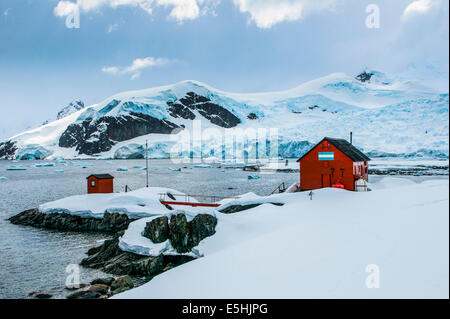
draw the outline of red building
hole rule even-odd
[[[95,193],[113,193],[113,181],[114,177],[109,174],[94,174],[87,177],[87,188],[88,194]]]
[[[300,190],[310,190],[328,187],[334,187],[343,188],[351,191],[355,190],[355,181],[361,178],[368,181],[368,164],[369,158],[346,140],[326,137],[298,160],[300,167]]]

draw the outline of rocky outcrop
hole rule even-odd
[[[144,277],[150,278],[162,272],[189,261],[193,260],[195,258],[188,256],[167,256],[163,255],[155,256],[145,256],[123,251],[119,248],[119,237],[120,233],[113,238],[104,242],[101,246],[90,249],[86,258],[81,261],[82,266],[103,270],[102,271],[116,275],[126,275]]]
[[[369,73],[365,71],[356,76],[356,79],[361,82],[363,83],[368,82],[369,82],[371,78],[374,74],[369,72]]]
[[[199,95],[193,92],[188,92],[185,97],[173,102],[167,102],[169,109],[169,114],[175,118],[179,117],[192,120],[196,118],[195,114],[192,111],[196,110],[201,115],[207,119],[213,124],[226,128],[231,128],[236,126],[241,123],[239,118],[225,108],[217,104],[211,102],[209,98]]]
[[[186,215],[182,213],[171,215],[170,222],[166,216],[159,217],[147,223],[142,236],[149,238],[155,243],[160,243],[169,239],[172,245],[178,253],[186,253],[191,251],[193,247],[197,246],[201,241],[207,237],[214,235],[217,223],[217,219],[213,216],[208,214],[199,214],[190,222],[187,221]]]
[[[113,277],[108,277],[104,278],[98,278],[93,280],[90,284],[93,285],[102,285],[111,286],[112,282],[116,279]]]
[[[215,228],[217,224],[217,220],[214,216],[207,214],[200,214],[195,216],[193,220],[189,223],[190,229],[190,235],[188,240],[189,246],[194,247],[198,245],[202,240],[215,234]]]
[[[129,140],[139,136],[153,133],[170,134],[175,128],[179,128],[179,126],[164,119],[161,120],[145,114],[131,112],[130,115],[124,115],[117,117],[108,116],[102,117],[96,120],[87,119],[80,123],[75,123],[68,126],[59,139],[59,146],[66,148],[76,147],[76,150],[81,154],[91,155],[103,152],[108,151],[118,142]],[[118,101],[113,100],[110,104]]]
[[[143,236],[148,238],[152,240],[152,242],[157,243],[161,243],[165,241],[169,238],[169,230],[168,217],[164,216],[163,216],[152,220],[152,221],[147,223],[143,233]]]
[[[190,251],[189,242],[189,237],[190,231],[186,216],[183,214],[176,214],[171,216],[170,223],[170,241],[172,245],[178,253],[185,253]]]
[[[258,117],[255,113],[249,113],[247,116],[247,118],[251,120],[255,120],[259,118]]]
[[[121,293],[122,292],[133,288],[134,286],[134,284],[130,276],[126,275],[124,276],[122,276],[113,281],[111,285],[111,290],[113,294]]]
[[[101,299],[99,298],[103,295],[101,292],[97,291],[81,290],[83,291],[78,291],[71,294],[66,297],[68,299]]]
[[[125,230],[133,219],[128,218],[128,216],[124,214],[105,212],[103,219],[93,218],[84,218],[64,213],[54,213],[48,214],[42,213],[37,209],[29,209],[8,219],[12,224],[30,226],[41,228],[52,229],[64,231],[94,231],[110,233],[114,233],[118,231]]]
[[[16,143],[11,141],[8,141],[4,142],[0,142],[0,159],[13,159],[15,156],[17,149]]]
[[[219,207],[219,211],[224,214],[231,214],[251,209],[259,206],[263,204],[271,204],[277,206],[281,206],[285,205],[283,203],[271,202],[263,202],[261,203],[256,203],[240,205],[241,204],[232,205],[225,207],[227,208],[220,209]]]
[[[99,278],[95,280],[91,283],[91,286],[86,289],[77,291],[71,294],[66,297],[68,299],[106,299],[113,295],[126,291],[135,287],[135,283],[131,277],[126,275],[115,278],[111,277],[105,278]]]

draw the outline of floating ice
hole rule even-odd
[[[194,168],[210,168],[213,166],[206,164],[196,164],[198,165],[193,165]]]
[[[142,166],[138,165],[134,165],[136,166],[133,166],[133,168],[140,169],[142,169]]]
[[[253,180],[260,179],[260,176],[258,175],[248,175],[248,179],[250,180]]]
[[[64,170],[54,170],[54,173],[64,173]]]
[[[169,170],[179,172],[181,171],[181,168],[168,168]]]
[[[7,179],[7,178],[2,176],[1,178],[0,176],[0,181],[6,181]]]
[[[120,167],[115,170],[119,171],[128,171],[128,168],[126,167]]]
[[[34,167],[53,167],[56,165],[53,163],[39,163],[34,165],[36,166]]]
[[[20,171],[28,169],[22,166],[17,166],[13,165],[8,167],[7,166],[6,170],[11,171]]]

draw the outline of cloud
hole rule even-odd
[[[173,18],[178,21],[188,20],[192,20],[198,18],[200,14],[200,9],[198,5],[197,0],[157,0],[158,5],[166,7],[172,7],[169,17]]]
[[[398,65],[407,64],[414,65],[414,69],[425,68],[424,66],[432,66],[438,70],[447,72],[447,77],[448,75],[449,43],[449,4],[448,0],[417,0],[411,2],[404,10],[401,18],[401,27],[394,40],[393,51],[397,53],[399,57]]]
[[[67,0],[63,0],[58,2],[57,6],[53,9],[56,16],[63,17],[72,14],[77,7],[83,12],[89,12],[95,10],[99,10],[101,7],[108,6],[112,8],[116,8],[122,6],[138,7],[150,14],[152,14],[155,7],[162,7],[170,9],[169,17],[179,22],[183,22],[185,20],[192,20],[213,11],[220,1],[221,0],[75,0],[71,1]]]
[[[62,17],[67,16],[71,14],[76,11],[77,7],[77,4],[69,1],[60,1],[54,9],[54,14],[59,17]]]
[[[418,16],[426,14],[435,8],[439,7],[441,4],[441,0],[416,0],[409,4],[404,11],[402,17],[405,20],[412,19]]]
[[[147,68],[156,67],[167,65],[177,61],[165,58],[146,57],[144,58],[138,58],[133,61],[132,64],[126,67],[120,67],[116,66],[104,67],[101,69],[103,73],[111,74],[112,75],[116,75],[131,74],[131,79],[135,79],[140,77],[142,70]]]
[[[109,25],[107,31],[109,33],[113,32],[114,31],[118,30],[119,25],[117,23],[115,24]]]
[[[310,14],[325,10],[333,10],[337,2],[337,0],[267,0],[233,0],[234,5],[237,6],[240,12],[250,14],[249,21],[254,22],[258,28],[267,29],[279,23],[286,21],[294,21],[299,20]]]

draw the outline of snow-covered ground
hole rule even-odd
[[[407,179],[387,177],[370,186],[373,192],[359,193],[336,189],[315,190],[311,201],[308,192],[270,196],[270,201],[283,202],[284,206],[274,206],[268,203],[252,209],[229,215],[214,212],[218,219],[216,234],[203,240],[196,248],[203,257],[165,272],[144,285],[118,295],[113,298],[364,298],[449,298],[449,179],[430,180],[419,183]],[[141,220],[131,224],[121,241],[135,240],[134,244],[147,246],[151,240],[137,242],[145,222]],[[242,197],[242,201],[257,201],[262,199],[251,194]],[[371,281],[378,275],[379,288],[368,288],[366,284],[376,284],[377,280]]]
[[[185,195],[172,189],[156,187],[148,187],[125,193],[97,194],[91,194],[77,195],[46,203],[39,206],[39,211],[43,213],[66,213],[83,217],[87,217],[102,218],[105,212],[125,214],[130,218],[141,218],[164,214],[171,212],[159,202],[160,194],[170,193],[180,195]],[[178,201],[185,198],[177,198]]]

